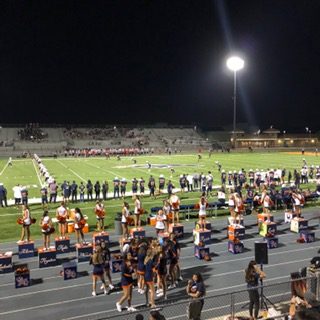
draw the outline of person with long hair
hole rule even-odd
[[[157,284],[158,289],[156,293],[157,293],[157,297],[164,297],[165,300],[167,300],[167,281],[166,283],[167,277],[167,259],[166,252],[164,248],[165,247],[161,247],[161,250],[157,260],[156,270],[157,272],[158,286]]]
[[[128,220],[130,215],[129,208],[129,204],[126,202],[124,202],[122,208],[122,215],[121,219],[122,231],[122,236],[123,238],[127,238],[129,235],[128,224]]]
[[[42,217],[41,222],[40,220],[41,231],[43,235],[43,246],[44,250],[49,250],[50,246],[50,234],[54,232],[54,228],[53,228],[51,219],[48,214],[48,210],[45,210]]]
[[[206,291],[205,288],[204,282],[202,276],[198,271],[197,273],[193,274],[192,279],[188,281],[188,283],[186,289],[187,294],[193,299],[196,301],[192,301],[189,307],[189,319],[200,319],[201,313],[204,303],[204,299]]]
[[[101,241],[100,245],[101,247],[101,253],[103,258],[104,264],[104,271],[107,278],[109,282],[109,287],[111,290],[114,289],[114,286],[112,282],[110,271],[110,267],[111,255],[108,245],[105,241]],[[104,289],[102,284],[101,289]]]
[[[127,299],[128,305],[128,309],[126,309],[130,312],[136,311],[136,309],[131,305],[132,297],[132,288],[133,280],[132,275],[134,272],[129,256],[125,256],[122,263],[121,272],[121,284],[123,291],[123,295],[120,300],[116,303],[116,307],[119,312],[122,312],[122,308],[121,306]]]
[[[66,207],[65,208],[65,203],[66,202],[62,201],[60,206],[57,208],[56,213],[56,217],[58,220],[59,227],[60,239],[65,239],[66,232],[67,226],[68,211]]]
[[[104,231],[104,225],[105,213],[105,209],[103,203],[98,199],[95,206],[94,211],[96,215],[97,223],[97,230],[100,231]]]
[[[146,255],[146,250],[147,244],[144,242],[139,245],[139,246],[137,258],[137,266],[138,286],[138,293],[143,294],[145,293],[145,289],[144,291],[145,285],[144,279],[145,271],[145,267],[144,262]]]
[[[80,244],[80,237],[83,245],[84,244],[85,244],[83,229],[85,225],[86,222],[80,208],[76,207],[75,210],[74,222],[75,221],[74,227],[76,234],[77,243]]]
[[[25,237],[27,238],[27,242],[30,242],[30,233],[31,217],[28,205],[23,205],[22,208],[22,228],[21,237],[19,242],[23,242]]]
[[[163,211],[164,210],[159,210],[156,216],[156,223],[155,227],[157,235],[161,232],[164,232],[165,230],[165,225],[166,217]]]
[[[248,265],[247,269],[245,271],[245,282],[246,280],[249,296],[249,308],[250,320],[254,320],[258,319],[259,311],[260,297],[258,289],[259,281],[261,279],[265,278],[265,273],[262,271],[260,269],[257,265],[256,261],[252,260],[251,260]],[[253,307],[254,309],[254,314],[253,311]]]
[[[98,279],[102,281],[103,285],[104,294],[106,295],[107,294],[106,285],[104,277],[104,261],[103,259],[101,246],[97,245],[93,254],[91,258],[91,262],[93,266],[93,272],[92,276],[93,282],[93,288],[92,295],[96,297],[96,284]]]
[[[134,199],[134,220],[135,228],[140,227],[141,227],[141,221],[140,217],[141,211],[141,203],[140,199],[138,195],[136,195]]]
[[[199,220],[202,231],[203,230],[205,229],[206,214],[206,210],[208,203],[205,197],[206,196],[201,196],[199,203]]]
[[[153,267],[154,269],[154,264],[153,257],[154,259],[153,249],[149,248],[146,255],[144,262],[145,268],[145,273],[144,277],[145,283],[147,287],[147,291],[149,295],[149,303],[151,308],[155,308],[155,294],[154,279],[154,274]]]
[[[171,211],[170,204],[168,200],[163,200],[163,205],[162,210],[166,218],[164,222],[165,224],[165,228],[166,232],[168,232],[169,224],[169,223],[171,219]]]
[[[173,226],[175,223],[175,219],[178,224],[179,222],[179,218],[180,200],[176,193],[175,195],[174,192],[170,197],[169,202],[172,209],[173,215]]]

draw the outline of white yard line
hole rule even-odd
[[[34,161],[32,158],[32,163],[34,167],[36,174],[40,185],[40,189],[43,183],[41,180],[41,178],[36,166]]]
[[[82,180],[84,182],[88,181],[86,180],[73,170],[68,167],[59,160],[57,159],[54,160],[56,161],[62,166],[71,172],[76,176]]]

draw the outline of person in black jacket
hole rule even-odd
[[[86,187],[87,191],[87,198],[88,202],[89,200],[93,200],[92,196],[93,190],[93,186],[91,180],[88,180]]]

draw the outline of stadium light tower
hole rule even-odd
[[[232,71],[234,72],[234,84],[233,101],[234,105],[233,116],[233,144],[235,148],[235,141],[236,121],[236,76],[237,72],[243,68],[244,66],[244,60],[236,56],[231,56],[233,57],[228,58],[226,62],[227,67]]]

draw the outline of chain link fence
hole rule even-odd
[[[190,304],[192,300],[188,299],[182,300],[168,300],[163,303],[158,305],[157,310],[164,316],[166,320],[201,320],[199,319],[220,320],[249,319],[249,298],[248,289],[235,292],[211,296],[206,296],[201,314],[201,318],[190,318],[188,313]],[[259,287],[260,297],[260,315],[263,314],[264,309],[268,309],[274,312],[271,318],[266,312],[263,319],[285,319],[289,309],[290,301],[292,296],[291,292],[292,286],[296,280],[291,280],[270,285],[264,285]],[[103,315],[89,317],[93,320],[115,319],[120,320],[135,320],[137,314],[143,315],[144,319],[149,319],[151,309],[141,306],[135,306],[139,311],[130,313],[126,311],[119,313],[116,311],[108,311]],[[320,271],[315,274],[298,280],[297,281],[305,280],[307,289],[305,297],[309,301],[313,301],[315,305],[320,305]]]

